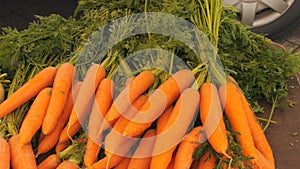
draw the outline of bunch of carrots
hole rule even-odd
[[[114,99],[115,89],[114,81],[106,75],[106,71],[100,64],[94,64],[90,66],[82,80],[74,80],[75,68],[71,63],[64,63],[57,68],[53,67],[45,68],[37,74],[0,104],[0,118],[4,117],[25,103],[32,102],[23,120],[18,134],[12,136],[7,140],[0,137],[0,169],[7,169],[11,168],[16,169],[71,169],[76,168],[101,169],[113,168],[118,169],[144,169],[149,168],[153,169],[226,168],[252,168],[275,169],[275,164],[272,150],[247,100],[233,79],[228,78],[227,82],[218,86],[208,80],[202,84],[196,84],[195,74],[189,70],[179,70],[153,90],[149,90],[156,80],[155,74],[150,70],[144,70],[135,76],[127,80],[124,88]],[[31,144],[34,137],[38,137],[38,144],[35,150]],[[40,163],[36,160],[41,156],[45,157]],[[81,132],[84,127],[88,132]],[[232,148],[233,143],[238,148]]]

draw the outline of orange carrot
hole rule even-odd
[[[55,129],[55,127],[59,118],[62,113],[66,103],[69,91],[71,87],[75,69],[73,65],[69,63],[64,63],[58,68],[53,84],[53,88],[50,101],[49,104],[46,115],[45,114],[44,120],[42,126],[42,132],[46,135],[48,134]]]
[[[201,169],[212,169],[216,166],[215,162],[216,164],[216,159],[215,157],[210,150],[207,150],[200,159],[200,160],[198,168]]]
[[[37,95],[40,91],[46,87],[48,87],[53,81],[57,71],[57,69],[53,67],[47,67],[38,73],[31,79],[16,91],[3,102],[0,105],[0,118],[1,118],[8,114],[17,108]]]
[[[1,158],[0,164],[0,168],[3,169],[10,169],[10,150],[8,142],[2,137],[0,137],[0,160]]]
[[[165,124],[168,120],[173,110],[174,106],[172,105],[164,111],[162,115],[158,118],[156,126],[157,126],[157,135],[162,133],[164,130],[164,122]]]
[[[113,105],[105,117],[105,120],[108,122],[115,121],[120,115],[126,111],[131,104],[136,99],[143,93],[153,84],[154,80],[154,74],[150,71],[146,70],[144,71],[143,71],[131,80],[130,81],[128,85],[122,91],[114,101]]]
[[[101,124],[105,115],[108,111],[112,103],[113,91],[114,84],[112,80],[108,78],[104,78],[100,83],[96,92],[95,100],[93,106],[89,119],[88,126],[88,141],[86,146],[86,150],[84,156],[84,163],[86,167],[90,166],[95,162],[100,151],[100,146],[102,138],[102,135],[98,135],[99,129],[100,131]]]
[[[181,70],[177,72],[165,82],[158,87],[149,97],[147,101],[142,107],[139,113],[128,123],[123,133],[124,135],[129,136],[134,136],[144,132],[159,116],[159,115],[177,99],[182,91],[190,86],[194,81],[194,77],[193,73],[189,70]]]
[[[70,142],[71,141],[67,141],[63,142],[59,142],[56,144],[55,151],[57,153],[61,152],[67,148],[69,146]]]
[[[254,113],[251,108],[250,105],[247,100],[243,94],[240,90],[238,90],[242,99],[243,104],[245,108],[246,112],[247,119],[249,124],[252,135],[254,136],[253,139],[255,147],[266,157],[273,166],[275,166],[275,162],[272,149],[266,137],[262,128],[258,122],[256,118]]]
[[[66,104],[64,108],[63,112],[60,117],[58,121],[54,130],[49,134],[45,136],[44,137],[40,142],[38,145],[37,154],[37,155],[45,153],[52,149],[55,146],[59,139],[61,133],[64,127],[68,120],[72,110],[73,106],[73,99],[77,96],[79,88],[80,88],[81,82],[77,82],[74,86],[69,92]]]
[[[253,167],[255,169],[275,169],[275,165],[273,164],[267,159],[265,157],[259,150],[256,150],[258,155],[257,161],[255,163]]]
[[[35,134],[39,129],[41,126],[48,107],[51,96],[52,88],[48,87],[40,91],[40,92],[35,99],[25,117],[23,122],[22,123],[19,134],[19,142],[20,146],[30,143],[31,140]]]
[[[251,131],[248,122],[245,109],[241,98],[236,86],[232,83],[226,83],[219,88],[219,92],[220,98],[222,104],[225,109],[225,113],[228,118],[229,122],[232,127],[234,131],[238,132],[237,139],[239,140],[242,150],[243,155],[247,157],[251,157],[254,158],[254,163],[257,158],[257,154],[256,149],[254,145],[253,138],[251,134]]]
[[[81,121],[81,122],[87,117],[88,113],[86,113],[86,109],[91,102],[93,103],[92,99],[97,88],[100,82],[105,76],[105,69],[101,66],[97,64],[93,64],[88,70],[85,77],[84,78],[82,83],[77,97],[76,98],[72,112],[68,124],[69,128],[70,127],[74,125],[78,122]]]
[[[111,155],[113,156],[107,157],[107,156],[101,159],[95,163],[91,166],[90,165],[89,169],[103,169],[112,168],[122,161],[122,160],[124,157],[116,155]]]
[[[127,157],[124,157],[121,162],[117,164],[114,168],[115,169],[128,169],[128,166],[130,162],[131,158]],[[146,169],[142,166],[139,167],[144,169]]]
[[[124,130],[125,126],[129,123],[131,116],[132,118],[147,100],[148,98],[149,97],[145,95],[141,95],[133,102],[132,106],[130,106],[124,114],[127,117],[120,116],[118,120],[115,125],[114,125],[112,130],[108,133],[105,139],[105,142],[108,143],[112,143],[116,145],[120,144],[121,140],[123,140],[119,138],[124,136],[121,136],[121,134]],[[119,141],[114,141],[117,140]]]
[[[153,148],[154,142],[155,142],[155,138],[152,138],[156,135],[156,131],[153,129],[151,129],[147,131],[140,142],[132,157],[128,166],[128,169],[140,169],[138,168],[148,169],[150,168],[151,156]]]
[[[171,160],[172,155],[178,144],[181,141],[189,127],[194,117],[199,104],[199,94],[197,90],[191,88],[187,88],[189,89],[184,90],[181,95],[177,101],[173,110],[167,122],[164,124],[162,133],[156,137],[156,139],[153,150],[150,168],[167,168]]]
[[[80,169],[78,165],[75,163],[69,160],[66,160],[61,163],[60,164],[56,169]]]
[[[172,158],[171,156],[171,160],[168,165],[167,169],[173,169],[174,168],[175,160],[176,149],[173,153]]]
[[[59,142],[65,142],[69,140],[74,136],[76,135],[76,134],[81,128],[82,127],[80,122],[77,122],[77,123],[70,127],[69,128],[69,124],[67,124],[60,134],[59,138]]]
[[[15,135],[10,138],[9,143],[10,151],[11,165],[13,169],[37,169],[35,158],[32,148],[30,144],[26,144],[21,147],[19,145],[19,135]]]
[[[218,93],[218,91],[214,84],[210,83],[205,83],[201,85],[200,92],[200,118],[202,122],[204,131],[209,142],[214,149],[215,151],[228,157],[229,157],[226,152],[228,148],[228,143],[227,134],[224,121],[223,118],[223,112]]]
[[[52,154],[49,156],[38,165],[38,169],[56,169],[59,165],[61,162],[59,158],[58,158],[56,154]]]
[[[199,142],[200,137],[204,137],[202,133],[203,128],[201,127],[203,126],[200,126],[193,128],[185,137],[181,142],[178,147],[177,152],[175,158],[175,162],[173,168],[174,169],[190,169],[191,166],[193,161],[193,157],[192,157],[195,150],[201,145]]]

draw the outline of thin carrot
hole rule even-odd
[[[35,158],[33,151],[33,150],[30,144],[26,144],[21,147],[19,145],[19,135],[15,135],[10,138],[9,143],[10,151],[11,165],[13,169],[37,169]]]
[[[133,103],[132,106],[127,109],[127,111],[123,114],[127,117],[122,116],[121,115],[115,124],[112,129],[107,135],[105,139],[106,144],[107,143],[111,143],[117,145],[122,143],[119,142],[122,142],[120,138],[121,137],[125,137],[120,134],[124,131],[125,126],[130,122],[130,118],[134,116],[139,110],[146,101],[147,101],[148,97],[149,96],[144,95],[140,95]],[[119,141],[116,141],[117,140]]]
[[[245,109],[242,100],[238,91],[237,90],[237,86],[232,83],[226,83],[219,88],[219,92],[220,98],[222,104],[225,109],[225,113],[228,119],[230,124],[235,132],[238,132],[237,139],[239,140],[242,150],[243,155],[246,157],[252,157],[254,161],[253,160],[254,163],[257,158],[257,154],[256,149],[254,145],[253,138],[251,134],[251,131],[249,126]]]
[[[157,134],[161,134],[164,130],[164,125],[168,120],[174,108],[174,106],[172,105],[168,107],[158,119],[157,122],[156,126]]]
[[[69,160],[66,160],[61,163],[60,164],[56,169],[80,169],[78,165],[75,163]]]
[[[124,157],[121,162],[117,164],[114,168],[115,169],[128,169],[128,166],[130,162],[131,158],[129,157]],[[139,167],[144,169],[146,169],[142,166]]]
[[[145,70],[140,73],[132,79],[130,80],[129,84],[125,87],[114,101],[114,102],[111,108],[105,117],[106,122],[114,121],[123,113],[126,111],[131,104],[132,103],[153,84],[154,80],[154,75],[151,71]]]
[[[1,158],[0,164],[0,168],[3,169],[9,169],[10,167],[10,150],[8,142],[2,137],[0,135],[0,160]]]
[[[247,119],[249,124],[252,135],[254,136],[253,139],[255,147],[266,157],[273,166],[275,166],[275,162],[272,149],[266,137],[262,128],[258,122],[254,113],[251,108],[249,103],[243,93],[239,90],[238,91],[242,99],[243,104],[245,108],[246,112]]]
[[[89,117],[88,128],[88,141],[86,146],[86,150],[84,156],[84,162],[85,166],[90,166],[95,162],[100,151],[100,146],[102,139],[102,135],[98,135],[103,119],[105,115],[108,111],[111,106],[113,93],[114,84],[112,80],[108,78],[104,78],[100,83],[97,89],[95,99],[91,113]]]
[[[89,169],[108,169],[112,168],[122,161],[122,160],[124,157],[116,155],[111,155],[113,156],[107,157],[107,156],[101,159],[88,168]]]
[[[56,169],[59,165],[61,162],[61,161],[56,154],[52,154],[49,156],[38,165],[38,169]]]
[[[69,63],[64,63],[58,68],[53,84],[53,88],[50,101],[49,104],[46,115],[45,114],[44,120],[42,126],[42,132],[46,135],[48,134],[55,129],[55,127],[59,118],[62,113],[66,103],[68,96],[69,91],[71,87],[75,69],[73,65]]]
[[[53,67],[47,67],[38,73],[31,79],[16,91],[3,102],[0,105],[0,118],[1,118],[8,114],[17,108],[37,95],[40,91],[46,87],[48,87],[53,81],[57,71],[57,69]]]
[[[69,128],[69,124],[67,124],[60,134],[59,138],[59,142],[65,142],[71,139],[72,137],[76,135],[76,134],[82,127],[80,122],[77,122],[77,123],[70,127]]]
[[[216,165],[216,157],[212,154],[211,150],[207,150],[200,159],[200,160],[199,164],[198,169],[213,169]]]
[[[256,150],[258,155],[257,161],[255,163],[253,167],[255,169],[275,169],[275,165],[273,164],[267,159],[265,157],[259,150]]]
[[[22,123],[19,134],[19,142],[20,146],[30,143],[31,140],[35,134],[39,129],[41,126],[48,107],[51,96],[52,88],[48,87],[40,91],[40,92],[35,99],[27,113]]]
[[[54,130],[49,134],[44,136],[44,138],[39,142],[37,150],[37,155],[45,153],[52,149],[55,146],[59,139],[60,135],[68,120],[72,110],[73,106],[73,99],[77,96],[79,88],[80,88],[81,82],[77,82],[72,88],[69,92],[66,104],[64,108],[63,112],[60,117],[58,121]]]
[[[156,133],[155,129],[151,129],[147,131],[143,137],[133,155],[128,166],[128,169],[140,169],[138,168],[148,169],[150,168],[151,156],[155,140],[154,135],[155,137]]]
[[[173,153],[177,146],[184,136],[190,125],[194,117],[199,104],[199,94],[197,90],[191,88],[187,88],[189,89],[184,90],[181,95],[177,101],[173,110],[168,120],[163,127],[162,133],[156,137],[156,139],[153,150],[150,168],[156,169],[157,168],[167,168],[171,160]]]
[[[182,91],[190,86],[194,81],[194,77],[193,73],[189,70],[180,70],[172,76],[165,82],[158,87],[149,97],[147,101],[142,107],[139,113],[132,119],[130,123],[128,123],[123,133],[124,135],[129,136],[134,136],[144,132],[159,116],[159,115],[177,99]]]
[[[180,143],[178,147],[177,152],[175,158],[175,162],[173,168],[174,169],[190,169],[191,165],[193,161],[193,154],[196,149],[201,145],[199,141],[200,137],[204,137],[202,133],[203,128],[201,127],[203,126],[199,126],[194,128],[185,136],[185,137]]]
[[[64,142],[58,142],[55,147],[55,152],[57,153],[61,152],[67,148],[70,144],[70,141],[66,141]]]
[[[72,112],[68,124],[69,128],[70,127],[74,125],[78,122],[83,120],[87,117],[88,113],[86,113],[86,109],[90,103],[91,101],[93,103],[92,99],[97,88],[100,82],[105,76],[105,69],[101,66],[97,64],[93,64],[88,70],[85,77],[84,78],[82,83],[77,97],[76,98]]]
[[[230,158],[228,154],[227,156],[228,143],[227,134],[224,121],[223,118],[223,112],[218,93],[218,90],[214,84],[210,83],[205,83],[201,85],[200,92],[200,118],[202,122],[204,130],[209,142],[215,151],[226,156]]]

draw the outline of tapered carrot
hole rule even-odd
[[[69,128],[78,122],[83,120],[87,117],[88,113],[86,113],[86,109],[90,103],[94,101],[92,99],[95,94],[95,92],[100,82],[105,76],[105,69],[101,66],[97,64],[93,64],[88,70],[84,78],[82,83],[77,97],[76,98],[72,112],[68,124]]]
[[[49,156],[38,165],[38,169],[56,169],[59,165],[61,162],[57,155],[56,154],[52,154]]]
[[[66,103],[69,91],[71,87],[75,69],[73,65],[69,63],[64,63],[58,68],[53,84],[53,88],[50,101],[49,104],[42,126],[42,132],[46,135],[53,131],[54,130],[56,125],[59,118],[62,113]]]
[[[205,83],[201,85],[200,92],[200,118],[202,122],[204,131],[205,131],[207,137],[209,142],[216,152],[220,153],[228,157],[230,156],[228,154],[227,156],[228,143],[227,134],[224,121],[223,118],[223,112],[218,93],[218,90],[214,84],[210,83]]]
[[[190,169],[191,165],[193,161],[193,154],[196,149],[201,145],[199,141],[200,137],[204,137],[203,133],[202,135],[202,130],[203,130],[202,126],[198,126],[198,127],[193,128],[185,137],[180,143],[177,150],[175,158],[175,162],[173,168],[174,169]]]
[[[9,169],[10,167],[10,150],[8,142],[2,137],[0,135],[0,160],[1,158],[0,163],[0,168],[3,169]]]
[[[258,155],[258,157],[253,167],[255,169],[275,169],[275,165],[273,164],[267,159],[265,157],[259,150],[256,150]]]
[[[56,169],[80,169],[78,165],[75,163],[69,160],[66,160],[61,163],[60,164]]]
[[[10,151],[11,165],[13,169],[37,169],[35,158],[32,148],[30,144],[26,144],[22,146],[19,146],[19,135],[15,135],[10,138],[9,143]]]
[[[162,112],[174,102],[179,96],[182,91],[190,86],[194,81],[194,77],[193,73],[189,70],[181,70],[177,72],[165,82],[159,86],[157,90],[156,90],[150,95],[148,100],[142,107],[139,113],[134,117],[130,123],[128,123],[123,133],[124,135],[129,136],[134,136],[144,132],[159,116]]]
[[[69,124],[67,124],[60,134],[59,138],[59,142],[65,142],[71,139],[72,137],[76,135],[76,134],[82,127],[80,122],[77,122],[77,123],[70,127],[69,128]]]
[[[49,134],[44,136],[44,138],[39,142],[37,150],[37,155],[45,153],[52,149],[55,146],[59,139],[61,133],[64,127],[68,120],[72,110],[73,106],[73,101],[76,97],[78,93],[79,87],[80,89],[81,82],[77,82],[69,92],[66,104],[64,108],[63,112],[58,120],[58,121],[54,130]]]
[[[255,159],[254,160],[253,163],[257,157],[257,153],[254,144],[247,118],[245,109],[241,98],[236,86],[232,83],[227,83],[219,87],[219,93],[221,102],[225,110],[225,113],[228,119],[230,124],[235,132],[238,132],[237,139],[239,140],[242,150],[243,155],[247,157],[251,157]]]
[[[117,164],[114,168],[115,169],[128,169],[128,166],[130,162],[131,158],[129,157],[124,157],[121,162]],[[144,169],[146,169],[142,166],[139,166]]]
[[[85,166],[90,166],[95,162],[100,151],[102,136],[101,134],[99,135],[98,133],[100,130],[101,125],[104,117],[108,111],[111,106],[112,102],[114,84],[112,80],[108,78],[104,78],[100,83],[97,89],[95,99],[92,110],[89,117],[88,128],[88,141],[86,146],[86,150],[84,156],[84,162]]]
[[[70,143],[69,139],[68,141],[62,142],[58,142],[55,147],[55,152],[57,153],[61,152],[67,148],[70,144]]]
[[[178,144],[181,141],[189,127],[194,117],[199,104],[199,94],[197,90],[191,88],[187,88],[189,89],[184,90],[181,95],[177,101],[173,110],[167,122],[164,124],[162,133],[156,137],[156,142],[155,140],[154,148],[152,153],[153,157],[152,156],[150,168],[167,168],[171,160],[172,155]]]
[[[20,146],[30,143],[31,140],[35,134],[39,129],[41,126],[48,107],[51,96],[52,88],[48,87],[40,91],[40,93],[39,93],[30,107],[22,123],[19,134],[19,142]]]
[[[46,87],[48,87],[53,81],[57,71],[57,69],[53,67],[47,67],[38,73],[31,79],[16,91],[3,102],[0,105],[0,118],[2,118],[3,117],[17,108],[37,95],[40,91]]]
[[[124,115],[127,117],[120,116],[116,123],[115,124],[112,129],[107,135],[105,139],[106,144],[107,143],[111,143],[117,145],[119,144],[122,139],[119,139],[119,138],[124,136],[121,136],[121,134],[124,130],[126,125],[130,122],[131,117],[133,117],[147,100],[148,98],[149,97],[145,95],[141,95],[135,100],[130,108],[128,108]]]
[[[132,157],[128,166],[128,169],[140,169],[138,168],[149,169],[150,167],[151,157],[154,144],[155,140],[154,136],[156,135],[156,131],[153,129],[151,129],[147,131],[140,142]]]
[[[200,159],[199,166],[198,164],[198,169],[213,169],[216,165],[216,157],[212,154],[211,150],[207,150]]]
[[[124,157],[116,155],[111,155],[113,156],[107,157],[107,156],[101,159],[95,163],[91,166],[90,165],[89,169],[103,169],[112,168],[122,161],[122,160]]]
[[[130,81],[128,85],[121,92],[114,101],[114,102],[111,108],[105,117],[106,122],[114,121],[123,113],[124,113],[135,99],[143,93],[153,84],[154,80],[154,75],[151,71],[145,70],[140,73]]]
[[[250,128],[252,134],[255,147],[260,151],[273,166],[275,166],[275,162],[272,149],[266,137],[262,128],[258,122],[253,111],[252,110],[249,103],[243,94],[239,89],[238,91],[240,94],[244,107],[245,107],[247,119],[249,124]]]

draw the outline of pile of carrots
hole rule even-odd
[[[32,102],[23,120],[18,134],[11,136],[8,141],[0,137],[0,169],[7,169],[11,168],[16,169],[71,169],[76,168],[101,169],[111,168],[120,169],[149,168],[153,169],[226,168],[256,168],[271,169],[275,168],[275,164],[272,150],[247,100],[235,82],[229,78],[226,84],[216,85],[208,81],[195,88],[195,76],[191,70],[179,70],[154,90],[149,90],[155,81],[155,76],[151,70],[145,70],[127,80],[124,88],[114,100],[115,86],[114,81],[107,76],[104,68],[96,63],[90,66],[82,80],[74,80],[75,68],[71,63],[64,63],[57,68],[53,67],[45,68],[37,74],[0,104],[0,118],[4,117],[26,102]],[[83,151],[79,151],[73,156],[78,156],[83,159],[71,159],[72,155],[64,156],[66,150],[78,142],[84,145]],[[236,142],[241,151],[242,155],[235,154],[230,147],[232,142]],[[39,138],[36,151],[32,146],[32,141],[35,137]],[[87,130],[87,135],[80,134],[85,125]],[[38,156],[44,156],[43,160],[37,163]],[[197,150],[202,152],[197,156]],[[232,131],[236,135],[229,135]],[[236,159],[244,159],[237,162]]]

